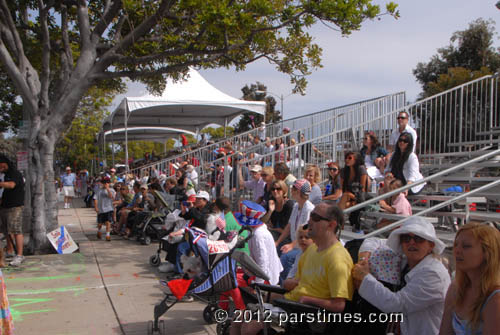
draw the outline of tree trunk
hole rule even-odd
[[[29,220],[25,243],[27,253],[45,254],[54,251],[46,235],[54,229],[58,228],[56,191],[54,181],[53,157],[55,145],[54,131],[50,131],[49,136],[38,135],[34,145],[30,145],[28,153],[29,161],[29,171],[26,186],[26,191],[28,198],[27,208]],[[36,131],[36,124],[31,131]]]

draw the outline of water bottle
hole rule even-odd
[[[332,184],[327,184],[325,190],[325,194],[326,196],[330,195],[331,185]]]

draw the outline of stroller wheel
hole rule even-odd
[[[212,324],[214,321],[214,312],[216,311],[217,307],[212,305],[208,305],[203,311],[203,318],[207,324]]]
[[[159,327],[159,334],[161,335],[165,335],[167,334],[166,329],[165,320],[159,320],[158,329]]]
[[[158,267],[160,265],[161,261],[161,259],[159,255],[157,254],[153,255],[149,258],[149,264],[154,267]]]
[[[141,239],[141,243],[144,245],[150,245],[151,243],[151,237],[147,235],[145,236]]]

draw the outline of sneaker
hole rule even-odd
[[[175,265],[169,262],[168,262],[161,264],[158,269],[160,273],[166,273],[175,271]]]
[[[189,295],[186,295],[182,297],[180,301],[181,302],[193,302],[194,300],[193,296]]]
[[[20,265],[25,259],[25,257],[21,255],[16,255],[13,259],[9,264],[11,266],[16,267]]]
[[[97,237],[98,239],[102,239],[102,232],[98,231],[97,233]]]
[[[111,236],[106,236],[106,241],[110,241],[109,242],[111,241]]]

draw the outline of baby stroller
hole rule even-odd
[[[143,222],[138,231],[138,239],[143,245],[147,245],[151,244],[152,240],[161,240],[162,237],[166,235],[167,232],[163,229],[163,224],[167,214],[171,212],[169,205],[163,197],[161,193],[155,190],[153,193],[156,199],[158,199],[162,205],[162,210],[154,212],[149,212]]]
[[[203,313],[203,317],[206,322],[211,323],[217,319],[215,313],[219,304],[228,302],[230,293],[237,289],[236,259],[249,273],[269,281],[267,276],[249,256],[242,252],[235,250],[242,247],[253,236],[249,227],[243,227],[239,232],[246,230],[250,232],[244,240],[238,237],[238,242],[231,248],[223,241],[210,241],[203,230],[195,228],[186,228],[186,233],[191,249],[195,255],[201,259],[201,272],[192,279],[179,279],[168,281],[160,281],[161,285],[169,287],[172,293],[167,293],[164,299],[154,307],[154,320],[148,322],[148,335],[157,332],[161,334],[166,334],[165,321],[158,319],[178,302],[188,293],[208,304]]]

